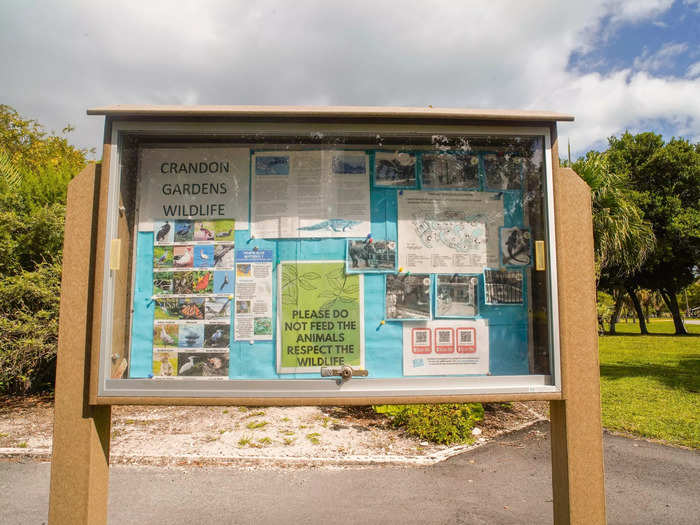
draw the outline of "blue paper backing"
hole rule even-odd
[[[479,318],[488,319],[489,328],[490,374],[495,375],[517,375],[529,373],[528,339],[528,281],[525,273],[523,305],[494,306],[485,304],[483,275],[479,277],[478,295],[479,305]],[[385,276],[381,274],[364,274],[365,365],[372,378],[403,378],[403,322],[388,322],[381,326],[385,309]],[[145,378],[152,374],[153,325],[155,306],[152,300],[153,260],[153,232],[139,232],[137,236],[130,365],[129,378]],[[273,314],[277,312],[277,266],[280,261],[345,260],[346,239],[267,240],[250,238],[250,230],[237,230],[235,234],[236,249],[251,249],[255,247],[273,251]],[[318,378],[319,374],[276,374],[276,324],[273,322],[273,341],[235,342],[231,323],[229,375],[230,379]],[[371,188],[371,232],[374,240],[397,240],[397,194],[401,191],[394,188]],[[523,225],[522,192],[510,190],[502,193],[504,201],[504,227]]]

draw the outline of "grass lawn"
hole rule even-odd
[[[664,440],[671,443],[700,449],[700,325],[686,324],[690,336],[673,336],[673,322],[654,319],[649,325],[650,336],[639,335],[638,325],[624,322],[617,325],[618,335],[599,337],[603,426],[609,429],[633,433],[645,437]]]

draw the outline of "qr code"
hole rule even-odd
[[[414,333],[414,339],[416,344],[427,344],[428,340],[428,333],[425,331],[419,331]]]
[[[463,345],[469,345],[473,344],[473,331],[471,330],[464,330],[460,331],[459,343]]]
[[[451,332],[446,330],[444,330],[438,332],[438,342],[441,343],[450,343],[452,338],[451,336]]]

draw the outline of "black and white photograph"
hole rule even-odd
[[[507,154],[500,155],[494,154],[488,154],[484,156],[485,184],[487,190],[522,190],[522,158],[518,156]]]
[[[255,175],[289,175],[289,156],[278,156],[268,155],[266,156],[257,156],[255,159]]]
[[[477,155],[455,152],[457,153],[438,153],[422,154],[421,159],[421,168],[422,186],[426,189],[463,189],[478,190],[480,186],[479,177],[479,160]]]
[[[375,155],[374,186],[413,188],[417,186],[416,171],[416,158],[414,154],[405,152],[377,152]]]
[[[516,305],[523,304],[523,280],[524,276],[522,270],[494,270],[484,269],[485,293],[485,303],[491,305]]]
[[[435,316],[446,318],[467,318],[476,316],[478,312],[478,295],[477,291],[478,283],[478,277],[474,275],[455,274],[453,275],[436,275],[436,287]]]
[[[178,370],[177,375],[195,377],[199,376],[208,377],[228,377],[229,361],[228,353],[222,352],[178,352]]]
[[[526,228],[514,227],[503,227],[499,229],[500,239],[500,244],[501,264],[504,266],[516,266],[521,267],[530,265],[532,260],[532,247],[530,230]]]
[[[393,272],[396,270],[397,250],[396,241],[365,239],[367,240],[348,240],[347,244],[346,269],[347,273],[376,273]]]
[[[386,279],[386,320],[425,320],[431,318],[431,280],[429,274],[387,274]]]
[[[333,156],[332,161],[332,169],[334,174],[346,174],[357,175],[366,173],[367,158],[365,154],[348,153],[346,154],[338,154]]]

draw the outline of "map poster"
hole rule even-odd
[[[398,244],[399,266],[408,272],[423,273],[481,273],[484,267],[499,265],[499,228],[503,226],[504,211],[502,198],[494,198],[494,194],[481,192],[427,191],[404,191],[398,198]]]
[[[358,274],[346,274],[344,261],[312,262],[294,262],[280,262],[278,269],[278,329],[277,346],[278,354],[277,365],[279,373],[319,373],[322,366],[337,367],[347,365],[356,368],[364,368],[363,276]]]
[[[234,336],[236,341],[272,340],[272,324],[273,320],[272,297],[272,266],[273,250],[250,250],[236,250],[235,259],[235,311]]]
[[[489,328],[486,319],[475,320],[431,321],[403,324],[403,372],[405,376],[462,375],[489,374]]]

